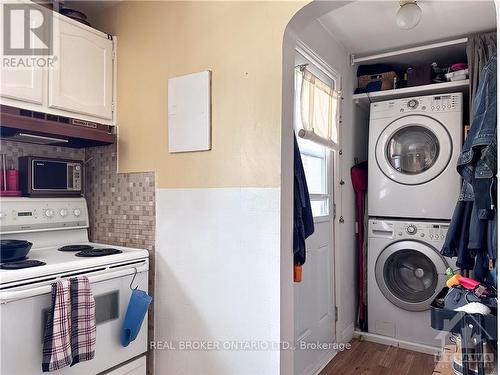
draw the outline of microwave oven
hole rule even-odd
[[[51,158],[28,156],[19,157],[19,168],[20,186],[23,196],[38,197],[57,197],[82,196],[83,192],[83,161],[79,160],[74,160]]]

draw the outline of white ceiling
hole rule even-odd
[[[480,31],[494,30],[496,26],[495,6],[493,1],[474,1],[417,1],[422,10],[421,22],[413,30],[400,30],[396,24],[396,14],[399,8],[399,1],[356,1],[335,10],[323,16],[319,20],[335,39],[344,45],[349,52],[358,55],[365,55],[369,53],[393,49],[398,47],[416,45],[432,41],[447,39]]]

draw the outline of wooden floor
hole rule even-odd
[[[384,345],[366,341],[353,340],[351,349],[343,351],[336,355],[319,375],[432,375],[436,364],[434,356],[394,347]]]

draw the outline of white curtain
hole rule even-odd
[[[338,141],[338,113],[340,93],[332,87],[321,80],[306,69],[297,69],[298,74],[297,78],[301,79],[300,96],[300,113],[302,129],[299,129],[299,136],[324,145],[334,149]]]

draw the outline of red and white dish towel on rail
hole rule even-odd
[[[54,371],[69,365],[72,366],[80,362],[93,359],[95,354],[96,333],[95,316],[95,303],[87,277],[81,276],[75,278],[59,280],[52,284],[51,307],[45,329],[43,348],[42,371],[47,372]]]

